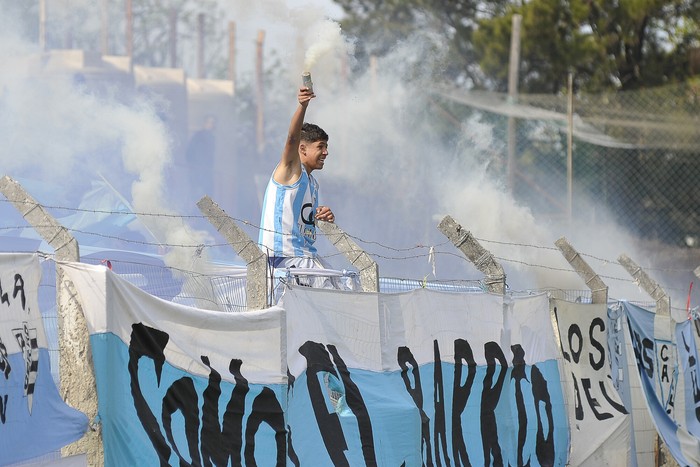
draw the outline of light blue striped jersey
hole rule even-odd
[[[316,257],[316,249],[314,245],[316,237],[315,215],[318,204],[318,182],[302,167],[301,175],[298,181],[291,185],[283,185],[277,182],[271,177],[266,189],[263,201],[259,240],[260,247],[271,256],[278,257]]]

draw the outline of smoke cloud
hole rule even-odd
[[[90,183],[102,174],[130,195],[135,212],[166,214],[166,218],[142,217],[141,231],[149,242],[178,245],[203,243],[211,238],[206,232],[193,230],[176,217],[167,216],[176,213],[168,207],[166,199],[166,173],[172,161],[171,136],[154,107],[146,100],[126,101],[118,97],[119,89],[112,89],[112,95],[96,95],[84,85],[80,74],[60,63],[58,56],[42,54],[35,45],[20,39],[22,33],[13,27],[13,18],[3,17],[0,21],[0,137],[5,143],[0,155],[0,165],[6,175],[46,182],[61,188],[62,198],[76,207]],[[166,258],[171,265],[192,266],[192,250],[173,248]],[[53,203],[55,199],[50,199],[39,199],[45,203]]]
[[[332,52],[339,54],[347,52],[346,43],[343,39],[340,26],[338,23],[329,20],[319,23],[311,28],[311,34],[314,36],[311,44],[306,51],[303,70],[311,70],[314,65],[322,58],[326,55]]]
[[[511,291],[548,288],[586,290],[586,286],[553,243],[563,236],[581,253],[589,255],[588,262],[609,284],[611,297],[650,301],[615,259],[622,253],[645,259],[634,239],[611,219],[606,219],[598,207],[598,222],[563,222],[542,218],[513,197],[494,168],[503,162],[506,142],[494,136],[494,128],[484,120],[484,113],[476,112],[458,123],[457,137],[444,137],[444,110],[430,91],[440,80],[441,63],[446,59],[435,46],[438,39],[430,35],[423,35],[397,45],[343,91],[339,89],[331,95],[322,94],[309,105],[308,119],[322,125],[331,135],[329,160],[320,175],[323,194],[335,210],[337,222],[350,233],[370,241],[362,244],[379,263],[382,275],[398,277],[432,277],[433,266],[440,279],[477,278],[482,276],[436,228],[443,216],[449,214],[491,251],[505,269]],[[429,261],[429,246],[437,251],[435,263]],[[315,87],[324,86],[322,79],[315,77]]]

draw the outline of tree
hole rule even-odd
[[[444,49],[440,55],[442,59],[437,66],[445,77],[458,81],[466,79],[476,82],[481,80],[479,69],[476,65],[471,39],[476,24],[477,8],[481,2],[474,0],[392,0],[385,1],[365,0],[333,0],[344,9],[346,17],[341,21],[343,29],[358,39],[356,54],[359,66],[365,65],[368,56],[383,56],[391,52],[398,43],[421,35],[425,37],[429,34],[438,33],[444,40],[434,46]]]
[[[592,91],[607,89],[631,90],[685,79],[688,75],[689,47],[697,30],[697,7],[684,0],[635,0],[627,1],[605,0],[576,0],[565,2],[558,0],[540,0],[526,4],[519,8],[523,15],[522,76],[524,89],[537,92],[556,92],[562,89],[567,70],[574,72],[578,85]],[[481,47],[482,56],[488,56],[491,52],[488,47]],[[684,31],[678,26],[682,24],[695,26]],[[486,31],[489,22],[495,19],[481,22]],[[510,38],[500,37],[496,41],[504,41]]]
[[[507,86],[511,28],[513,14],[518,13],[522,14],[521,41],[520,89],[532,92],[558,92],[565,86],[569,70],[573,71],[578,78],[588,77],[600,69],[602,50],[595,41],[578,26],[586,16],[585,8],[580,7],[580,1],[562,2],[558,0],[539,0],[526,4],[522,7],[510,7],[501,15],[482,20],[474,36],[474,44],[479,61],[485,73],[492,78],[494,86],[498,90],[505,91]],[[605,75],[609,70],[600,70]]]
[[[361,38],[361,45],[368,54],[384,55],[399,41],[429,29],[444,38],[443,45],[449,50],[443,75],[447,79],[458,81],[468,79],[477,87],[506,90],[512,14],[522,14],[521,87],[524,91],[554,93],[561,91],[569,71],[574,71],[578,86],[591,90],[612,89],[632,89],[683,80],[689,75],[689,50],[697,45],[700,19],[700,2],[696,0],[539,0],[526,1],[478,0],[394,0],[386,2],[375,0],[335,0],[347,14],[342,23],[345,30]]]

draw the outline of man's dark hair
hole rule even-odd
[[[305,122],[302,126],[301,133],[301,140],[312,143],[319,141],[328,141],[329,138],[327,133],[323,129],[318,126],[314,124]]]

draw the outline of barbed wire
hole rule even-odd
[[[474,238],[480,242],[485,243],[490,243],[503,245],[523,247],[538,249],[546,250],[559,251],[558,248],[546,246],[537,245],[522,243],[510,242],[500,241],[488,239],[481,238],[474,236]]]
[[[534,264],[523,261],[506,258],[498,257],[494,256],[494,258],[504,262],[516,263],[530,267],[536,268],[540,268],[560,272],[575,273],[577,272],[569,268],[561,268],[538,264]],[[598,277],[613,280],[636,283],[634,279],[616,277],[603,275],[598,274]]]
[[[461,254],[447,251],[433,250],[434,251],[413,255],[390,256],[370,251],[367,252],[371,257],[388,261],[401,261],[415,259],[429,259],[431,255],[438,256],[448,256],[456,258],[466,263],[471,264],[467,258]],[[561,268],[548,265],[533,263],[515,259],[493,256],[493,258],[502,262],[518,264],[529,267],[549,270],[559,272],[565,272],[570,274],[574,274],[577,272],[569,268]],[[630,278],[623,278],[599,274],[600,278],[629,283],[638,284],[637,280]],[[180,247],[202,247],[202,244],[181,245],[179,244],[156,244],[148,242],[137,242],[134,243],[150,244],[157,246]],[[325,259],[332,258],[343,255],[342,251],[333,253],[318,255]],[[131,240],[119,237],[109,236],[97,233],[91,233],[97,236],[103,236],[109,238],[115,238],[128,242]],[[204,247],[227,247],[232,245],[227,243],[206,245]],[[559,251],[558,249],[549,247],[543,247],[530,245],[536,248]],[[683,291],[678,288],[667,287],[668,290]],[[395,251],[411,251],[398,249]],[[238,243],[249,243],[247,241]],[[524,244],[513,244],[521,246]],[[620,264],[615,261],[614,264]]]
[[[551,251],[561,253],[558,247],[554,247],[513,242],[509,242],[473,237],[477,240],[484,243],[490,243],[511,246],[523,247]],[[583,252],[578,252],[580,256],[596,260],[602,263],[616,265],[621,267],[625,267],[616,259],[613,260],[599,257],[594,255]],[[662,268],[651,266],[647,266],[642,268],[649,271],[672,272],[687,272],[687,269],[671,268]]]
[[[116,259],[111,260],[92,258],[85,262],[97,264],[111,261],[113,269],[117,274],[130,274],[124,272],[116,272],[116,265],[130,265],[136,268],[154,268],[179,272],[183,276],[206,278],[229,277],[224,271],[208,273],[186,269],[168,265]],[[482,289],[486,289],[483,278],[479,279],[429,279],[425,278],[397,279],[403,281],[412,281],[425,284],[429,283],[436,285],[454,283],[463,285],[469,283],[480,284]],[[570,269],[559,268],[505,258],[493,257],[502,261],[516,263],[532,267],[573,274],[576,272]],[[179,295],[181,299],[187,299],[204,300],[216,305],[216,302],[205,296],[181,292]],[[635,284],[639,285],[637,280],[601,275],[602,278]],[[542,289],[527,289],[528,294],[551,290],[557,290],[567,292],[572,290],[549,287]],[[45,252],[36,252],[44,260],[54,261],[53,255]],[[683,313],[687,312],[686,308],[671,305],[671,309]],[[42,284],[39,286],[55,290],[55,284]],[[668,287],[666,289],[685,293],[686,289]],[[578,295],[585,295],[590,294],[590,290],[580,290]],[[635,301],[632,303],[654,304],[654,301]],[[517,294],[525,293],[524,291],[508,290],[512,293]],[[456,256],[458,255],[448,252],[435,252]],[[233,277],[237,280],[244,280],[240,277]],[[398,278],[384,278],[391,281]],[[243,306],[234,304],[227,304],[231,306]]]
[[[508,258],[494,256],[494,259],[507,263],[514,263],[529,267],[571,274],[578,274],[570,268],[561,268],[547,265],[539,264]],[[409,256],[396,256],[392,257],[375,253],[369,252],[370,256],[386,260],[427,259],[430,255],[429,253]],[[625,283],[629,283],[639,285],[638,280],[631,278],[624,278],[599,274],[598,276],[602,279],[612,280]],[[433,251],[434,256],[442,255],[454,257],[468,263],[468,259],[460,254],[444,251]],[[322,255],[323,259],[332,258],[343,254],[337,251],[337,253]],[[666,287],[666,290],[685,293],[685,289],[674,287]],[[166,266],[184,273],[191,273],[192,271],[170,266]],[[134,262],[130,264],[146,266],[155,266],[151,264]],[[122,261],[118,261],[126,264],[131,262]],[[212,277],[218,276],[215,274],[208,275]],[[464,280],[462,279],[453,279],[456,280]],[[468,279],[471,280],[479,280],[477,279]]]
[[[129,273],[115,271],[119,265],[129,265],[142,268],[153,268],[178,271],[184,276],[194,276],[206,278],[231,277],[221,273],[206,273],[183,269],[177,267],[117,259],[111,260],[112,268],[117,274],[128,275]],[[419,279],[413,279],[386,277],[387,281],[413,282],[436,285],[453,284],[463,285],[468,284],[478,284],[482,289],[486,289],[483,279],[433,279],[429,280],[425,278]],[[571,295],[572,293],[587,297],[591,294],[591,290],[577,290],[552,287],[534,289],[520,290],[509,289],[511,294],[530,295],[545,292],[556,291]],[[208,297],[195,294],[181,292],[178,296],[182,299],[192,299],[200,301],[206,301],[214,305],[219,303]],[[574,273],[571,269],[553,268],[541,265],[524,263],[533,267],[542,267],[563,272]],[[630,301],[647,307],[656,305],[653,300],[637,301]],[[54,261],[52,255],[44,252],[36,252],[45,260]],[[55,283],[41,283],[39,287],[55,290]],[[671,310],[675,310],[684,313],[688,310],[684,307],[671,306]],[[609,279],[637,283],[629,279],[601,276]],[[94,264],[104,263],[106,261],[93,258],[89,261]],[[244,280],[240,276],[233,279]],[[519,262],[506,259],[502,261]],[[244,306],[242,305],[228,304],[232,306]]]
[[[157,217],[206,220],[219,218],[230,219],[260,231],[278,234],[284,236],[292,236],[293,234],[277,231],[273,229],[264,228],[259,225],[248,220],[234,217],[227,214],[213,215],[184,215],[172,213],[155,213],[128,211],[91,209],[46,205],[26,200],[16,200],[0,199],[3,202],[17,203],[34,205],[38,204],[47,209],[61,210],[79,212],[98,214],[123,215],[139,217]],[[450,241],[445,241],[437,245],[425,245],[419,244],[409,247],[396,247],[384,244],[378,241],[368,240],[345,233],[350,238],[364,244],[372,244],[395,252],[408,251],[446,245]],[[122,238],[120,237],[111,237],[107,235],[94,232],[83,231],[66,227],[69,231],[117,239],[127,242],[156,246],[164,246],[196,248],[202,245],[201,243],[193,244],[170,244],[166,242],[148,242]],[[21,227],[17,226],[15,227],[0,227],[0,230],[10,230],[26,228],[27,226]],[[223,244],[207,245],[210,246],[224,246],[229,244]],[[37,226],[38,227],[54,227],[53,225]],[[243,241],[239,243],[247,243],[247,241]]]
[[[53,205],[48,205],[25,199],[6,199],[0,199],[0,202],[15,204],[39,205],[46,209],[99,214],[138,216],[146,217],[150,216],[155,217],[163,217],[189,219],[194,218],[206,218],[206,216],[200,215],[190,215],[173,213],[145,212],[114,210],[88,209],[84,208]],[[224,217],[222,216],[212,216],[215,217]]]
[[[170,218],[207,220],[211,218],[226,218],[260,230],[277,233],[288,236],[292,234],[265,229],[247,220],[233,217],[226,214],[208,216],[200,215],[185,215],[172,213],[140,212],[113,210],[90,209],[52,205],[46,205],[26,200],[18,200],[0,199],[3,202],[29,204],[34,205],[38,204],[47,209],[99,214],[160,217]],[[366,251],[369,255],[375,258],[388,261],[399,261],[417,259],[428,259],[432,255],[452,256],[468,263],[467,258],[460,254],[436,249],[451,243],[447,241],[434,245],[417,244],[409,247],[398,247],[385,244],[379,241],[365,239],[345,232],[346,236],[365,245],[371,245],[395,252],[408,252],[426,249],[430,251],[412,255],[388,255],[373,251]],[[147,241],[80,229],[64,227],[70,232],[93,236],[122,242],[130,244],[167,248],[209,248],[234,247],[247,244],[250,240],[242,240],[237,242],[213,243],[208,244],[200,242],[195,242],[191,244]],[[474,237],[478,242],[555,252],[561,251],[556,247],[517,242],[502,241],[478,237]],[[569,269],[540,264],[536,264],[511,258],[493,257],[504,262],[519,264],[524,266],[571,273],[576,272]],[[582,252],[578,253],[583,257],[590,258],[602,263],[622,266],[617,259],[608,259]],[[685,269],[648,266],[642,269],[669,273],[678,272],[688,273],[693,271]],[[599,277],[617,281],[637,283],[636,280],[610,276],[599,275]],[[0,231],[23,230],[31,226],[5,226],[0,227]],[[322,255],[326,258],[332,258],[343,254],[339,252]],[[55,227],[54,225],[34,226],[37,227]]]

